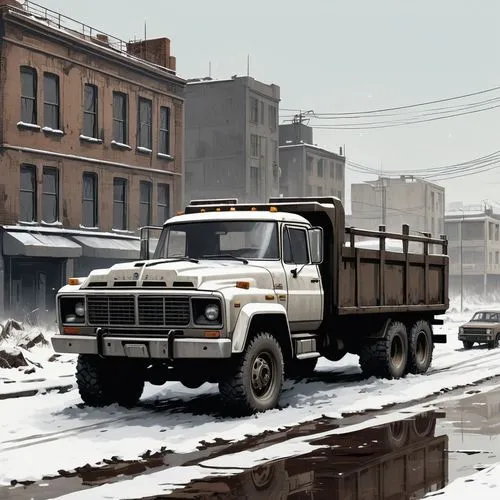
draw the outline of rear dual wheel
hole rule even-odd
[[[406,373],[421,374],[427,372],[432,360],[433,344],[431,327],[427,321],[419,320],[414,323],[408,331],[406,326],[401,322],[393,321],[387,330],[385,338],[376,340],[362,347],[360,354],[360,362],[362,370],[366,375],[392,379],[403,377]]]

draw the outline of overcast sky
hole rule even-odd
[[[45,6],[59,11],[126,40],[143,37],[146,20],[148,38],[166,36],[172,40],[172,55],[176,55],[178,75],[188,78],[207,76],[210,60],[213,78],[226,78],[236,74],[246,74],[248,53],[251,59],[250,74],[256,79],[281,86],[281,108],[311,109],[317,112],[346,112],[397,106],[460,95],[500,85],[500,0],[308,0],[253,0],[249,2],[234,0],[144,0],[138,1],[106,0],[37,0]],[[315,130],[315,143],[337,151],[339,146],[345,145],[348,159],[389,172],[393,169],[418,169],[459,163],[500,150],[500,108],[489,111],[425,124],[365,131]],[[474,202],[486,199],[500,202],[500,168],[485,173],[445,182],[447,202],[462,200]],[[374,178],[348,172],[347,182],[358,182]]]

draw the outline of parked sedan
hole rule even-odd
[[[463,343],[464,349],[471,349],[475,343],[487,343],[490,348],[499,347],[500,341],[500,311],[492,310],[482,310],[475,313],[470,321],[460,326],[458,337]]]

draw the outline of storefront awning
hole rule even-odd
[[[58,235],[42,234],[30,232],[17,231],[7,232],[3,232],[3,254],[11,256],[41,257],[56,258],[76,258],[82,256],[82,249],[80,245],[63,236]]]
[[[73,236],[74,240],[82,246],[82,255],[86,257],[106,259],[129,260],[135,260],[139,259],[140,253],[140,240],[126,239],[92,236]]]

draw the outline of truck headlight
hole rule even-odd
[[[465,328],[461,327],[459,329],[459,334],[464,334],[464,329]]]
[[[216,321],[219,317],[219,309],[218,305],[214,304],[209,304],[205,309],[204,314],[207,320],[212,321]]]
[[[75,314],[80,317],[83,317],[85,314],[85,307],[83,302],[77,302],[75,305]]]

